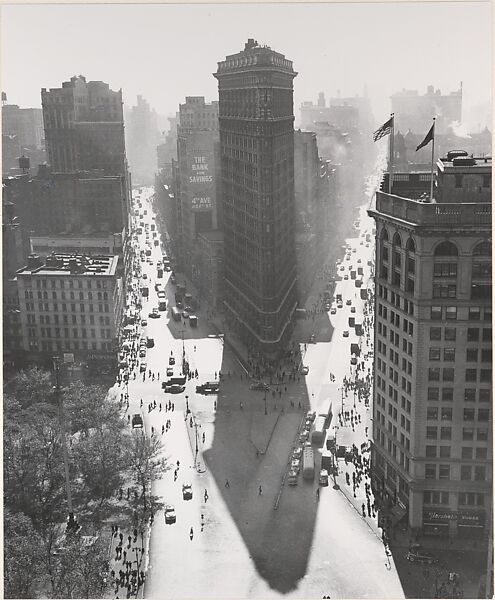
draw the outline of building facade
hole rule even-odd
[[[250,39],[246,44],[244,50],[219,62],[217,72],[213,75],[218,79],[223,213],[225,285],[224,305],[229,319],[239,327],[241,338],[270,357],[280,351],[291,332],[293,314],[297,305],[297,287],[295,241],[293,80],[296,75],[291,62],[282,55]]]
[[[122,90],[116,91],[110,90],[109,85],[100,81],[87,82],[84,76],[75,76],[63,83],[61,88],[42,89],[41,94],[46,147],[50,164],[53,172],[65,172],[86,171],[94,169],[104,169],[107,174],[124,174],[127,169],[125,150]]]
[[[118,342],[124,302],[123,281],[117,274],[118,256],[91,256],[68,254],[54,254],[44,259],[33,254],[28,257],[27,265],[17,271],[17,279],[20,308],[22,340],[23,347],[29,361],[49,363],[53,356],[68,353],[73,354],[76,363],[82,363],[91,368],[107,367],[115,368],[117,364]]]
[[[175,170],[174,193],[177,213],[176,217],[177,229],[176,241],[178,266],[197,284],[200,278],[199,267],[195,258],[197,254],[196,241],[200,233],[217,230],[221,224],[220,183],[219,139],[218,126],[218,102],[206,103],[204,97],[186,97],[186,102],[179,107],[179,125],[177,129],[177,161]]]
[[[409,526],[426,534],[452,536],[483,537],[492,511],[492,356],[491,159],[474,159],[453,154],[438,160],[433,203],[429,201],[430,174],[396,174],[392,194],[376,192],[376,207],[367,211],[376,221],[374,412],[372,459],[372,483],[376,495],[397,519],[407,513]]]

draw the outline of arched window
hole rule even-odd
[[[396,232],[393,237],[393,239],[392,243],[394,247],[398,247],[399,248],[402,246],[401,241],[401,237],[399,233],[397,232]]]
[[[434,256],[458,256],[458,250],[455,244],[447,240],[437,245],[434,252]]]
[[[381,258],[379,268],[380,277],[387,280],[388,278],[388,270],[389,252],[389,248],[387,243],[389,239],[387,230],[384,226],[380,233],[380,250]]]
[[[492,246],[491,241],[485,241],[478,243],[473,250],[473,255],[476,256],[490,256],[491,258],[492,252]]]
[[[409,252],[415,253],[415,244],[413,239],[409,237],[406,243],[406,250]]]
[[[386,228],[384,227],[381,232],[381,240],[384,241],[388,241],[389,239],[388,233]]]

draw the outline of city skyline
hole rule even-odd
[[[11,103],[34,107],[41,106],[40,89],[58,86],[60,81],[81,73],[91,80],[108,81],[113,90],[122,88],[125,106],[131,107],[140,93],[161,114],[173,115],[186,95],[204,95],[207,101],[216,100],[217,94],[214,76],[219,56],[236,52],[243,40],[251,37],[291,57],[299,75],[295,83],[294,106],[297,125],[301,101],[316,100],[319,91],[325,91],[325,97],[362,95],[365,88],[371,99],[375,119],[390,110],[390,95],[405,88],[424,93],[430,84],[447,94],[458,89],[463,81],[463,115],[478,105],[489,103],[491,90],[490,61],[491,35],[490,4],[486,2],[427,2],[423,3],[320,3],[303,5],[299,3],[262,4],[86,5],[6,5],[2,11],[2,87]],[[72,41],[90,29],[91,43],[77,46]],[[61,53],[59,48],[70,48],[70,52]],[[276,26],[283,18],[284,28]],[[187,22],[187,37],[182,27]],[[474,131],[477,123],[468,123]],[[17,77],[22,67],[23,78]]]

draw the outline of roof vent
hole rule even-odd
[[[467,156],[458,156],[454,158],[453,157],[452,162],[453,166],[472,166],[476,165],[476,161],[474,158]]]
[[[43,260],[36,254],[29,254],[27,258],[27,268],[32,271],[42,266],[43,264]]]
[[[468,156],[468,155],[467,151],[463,150],[452,150],[447,153],[447,161],[451,162],[454,158],[459,157]]]

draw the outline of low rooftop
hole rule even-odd
[[[75,254],[53,253],[44,259],[35,254],[28,255],[27,265],[17,271],[17,276],[47,276],[54,275],[59,276],[63,275],[76,276],[113,276],[116,272],[119,257],[114,255],[96,255],[88,256],[84,254]]]

